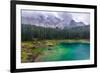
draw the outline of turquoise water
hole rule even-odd
[[[62,61],[77,60],[85,60],[90,58],[90,44],[86,43],[65,43],[63,42],[55,46],[50,48],[46,48],[45,53],[45,55],[41,56],[39,61]]]

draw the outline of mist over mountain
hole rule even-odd
[[[39,11],[41,12],[37,12],[27,13],[28,12],[24,13],[26,12],[22,13],[21,19],[22,17],[21,22],[22,24],[26,24],[29,25],[27,24],[32,25],[45,27],[56,28],[64,29],[62,28],[68,28],[81,26],[85,26],[86,24],[85,23],[81,21],[82,22],[78,21],[80,22],[77,22],[74,20],[72,15],[68,13],[64,12],[57,12],[59,13],[55,12],[43,12]]]

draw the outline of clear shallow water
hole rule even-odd
[[[45,55],[41,56],[39,61],[63,61],[76,60],[85,60],[90,58],[90,44],[84,43],[68,43],[62,42],[64,43],[61,43],[55,46],[50,49],[46,48],[45,53]]]

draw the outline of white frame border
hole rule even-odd
[[[47,6],[43,6],[29,5],[18,5],[17,3],[16,8],[16,69],[30,68],[34,68],[47,67],[63,66],[67,66],[80,65],[85,65],[94,64],[94,9],[79,8],[75,8],[71,7],[73,8],[69,7],[57,7]],[[58,62],[60,61],[54,62],[43,62],[29,63],[21,63],[21,11],[20,13],[21,9],[25,9],[38,10],[46,10],[51,11],[49,10],[56,11],[64,11],[79,12],[84,12],[82,11],[87,12],[91,13],[90,14],[90,25],[91,23],[90,28],[90,32],[91,30],[90,35],[90,45],[91,43],[90,48],[91,48],[90,53],[90,60],[86,60],[72,61],[62,61]]]

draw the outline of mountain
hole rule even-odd
[[[61,21],[61,19],[52,14],[46,14],[46,15],[39,13],[41,14],[38,13],[32,16],[22,16],[22,24],[27,24],[39,26],[48,27],[55,28],[57,25],[58,27],[58,25]],[[60,25],[59,24],[59,26],[60,26]]]
[[[65,26],[65,28],[70,28],[82,26],[86,26],[87,25],[82,22],[76,22],[75,20],[71,20],[69,24],[69,26]]]
[[[69,28],[81,26],[85,26],[86,25],[82,22],[77,22],[74,20],[73,19],[71,15],[69,14],[64,13],[60,13],[56,14],[56,15],[52,13],[53,14],[49,13],[34,13],[34,15],[28,15],[30,16],[26,15],[22,15],[22,21],[21,19],[23,25],[24,24],[28,24],[32,25],[45,27],[56,28],[64,29],[65,28]]]

